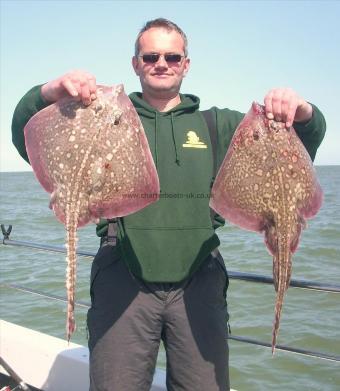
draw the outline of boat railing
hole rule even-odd
[[[62,246],[51,245],[26,241],[14,240],[9,238],[12,228],[11,224],[7,230],[2,224],[1,227],[3,236],[2,245],[15,246],[36,249],[45,251],[61,253],[66,253],[66,248]],[[317,291],[332,293],[340,293],[340,285],[332,283],[314,281],[297,279],[291,279],[290,283],[290,287]],[[340,356],[336,355],[319,352],[282,345],[276,345],[276,350],[279,350],[332,361],[340,362]],[[252,273],[248,273],[228,270],[228,278],[242,281],[266,284],[273,284],[273,277]],[[67,301],[66,297],[59,296],[32,289],[18,284],[8,283],[1,283],[0,286],[19,291],[41,296],[50,299],[65,302]],[[254,339],[229,333],[228,339],[240,342],[271,348],[271,344]],[[95,257],[95,252],[79,250],[78,248],[77,253],[78,257],[91,258]],[[91,304],[81,301],[77,301],[74,305],[85,308],[89,308]]]

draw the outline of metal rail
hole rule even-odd
[[[282,345],[275,345],[275,351],[279,350],[288,352],[317,358],[331,361],[340,362],[340,355],[332,355],[328,354],[304,349],[294,348],[288,346]],[[246,337],[234,335],[229,335],[229,339],[250,344],[266,347],[271,349],[272,347],[270,343],[266,343],[258,340]]]
[[[9,238],[12,226],[7,229],[1,224],[1,229],[4,237],[2,243],[4,245],[15,246],[38,249],[40,250],[61,253],[66,253],[66,249],[61,246],[55,246],[38,243],[14,240]],[[291,287],[314,290],[333,293],[340,293],[340,285],[329,283],[324,283],[312,281],[292,279],[290,283]],[[283,345],[277,345],[276,350],[284,351],[337,362],[340,362],[340,356],[323,353],[302,349],[294,348]],[[228,271],[229,278],[234,279],[259,283],[273,284],[273,278],[267,276],[241,272],[232,271]],[[26,293],[34,294],[46,298],[63,302],[68,302],[65,297],[54,295],[39,291],[16,284],[9,284],[1,283],[0,286],[9,289],[14,289]],[[234,335],[230,334],[228,338],[235,341],[248,343],[269,348],[271,348],[271,344],[246,337]],[[77,255],[88,258],[94,258],[95,252],[78,250]],[[86,302],[78,301],[74,305],[85,308],[89,308],[90,304]]]
[[[326,292],[333,293],[340,293],[340,285],[326,282],[319,282],[306,280],[296,279],[291,279],[290,283],[290,287],[306,289]],[[2,242],[5,245],[15,246],[38,249],[41,250],[66,254],[66,249],[61,246],[55,246],[38,243],[14,240],[5,237]],[[259,275],[258,274],[241,272],[233,271],[228,270],[228,274],[230,279],[234,279],[238,280],[254,282],[258,283],[273,284],[273,278],[269,276]],[[83,257],[88,258],[92,258],[95,256],[95,252],[79,250],[77,250],[77,255]]]
[[[278,350],[307,356],[336,362],[340,362],[340,356],[327,354],[328,353],[317,352],[309,350],[301,349],[283,345],[276,345],[276,350]],[[26,287],[21,285],[15,284],[0,284],[1,287],[8,289],[14,289],[26,293],[34,294],[38,296],[62,302],[67,303],[66,297],[46,293]],[[246,337],[234,335],[229,333],[228,339],[236,341],[241,342],[252,344],[265,347],[271,349],[271,344],[254,339]],[[76,301],[75,306],[81,307],[86,309],[90,308],[90,303],[82,301]]]

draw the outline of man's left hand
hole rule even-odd
[[[274,119],[277,121],[285,122],[286,127],[289,128],[294,122],[305,122],[311,119],[313,111],[312,106],[302,98],[293,90],[290,88],[276,88],[269,91],[266,95],[264,99],[266,115],[268,119]]]

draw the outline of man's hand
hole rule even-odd
[[[41,88],[41,93],[44,99],[50,102],[55,102],[61,98],[67,96],[71,96],[77,99],[82,101],[85,105],[89,105],[96,97],[96,81],[95,77],[91,74],[87,72],[79,70],[76,70],[69,72],[62,76],[45,84]]]
[[[299,96],[297,94],[295,91],[289,88],[277,88],[269,91],[264,99],[266,114],[268,119],[275,119],[276,121],[280,121],[285,122],[286,127],[288,128],[292,125],[294,121],[299,122],[304,122],[309,120],[312,116],[313,111],[311,105]]]

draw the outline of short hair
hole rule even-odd
[[[144,32],[152,28],[163,28],[167,30],[168,32],[173,31],[175,31],[179,33],[183,39],[184,43],[184,56],[188,56],[188,43],[186,35],[180,27],[176,24],[167,19],[163,18],[159,18],[148,21],[140,31],[135,42],[135,56],[138,56],[140,48],[139,46],[139,42],[140,38]]]

